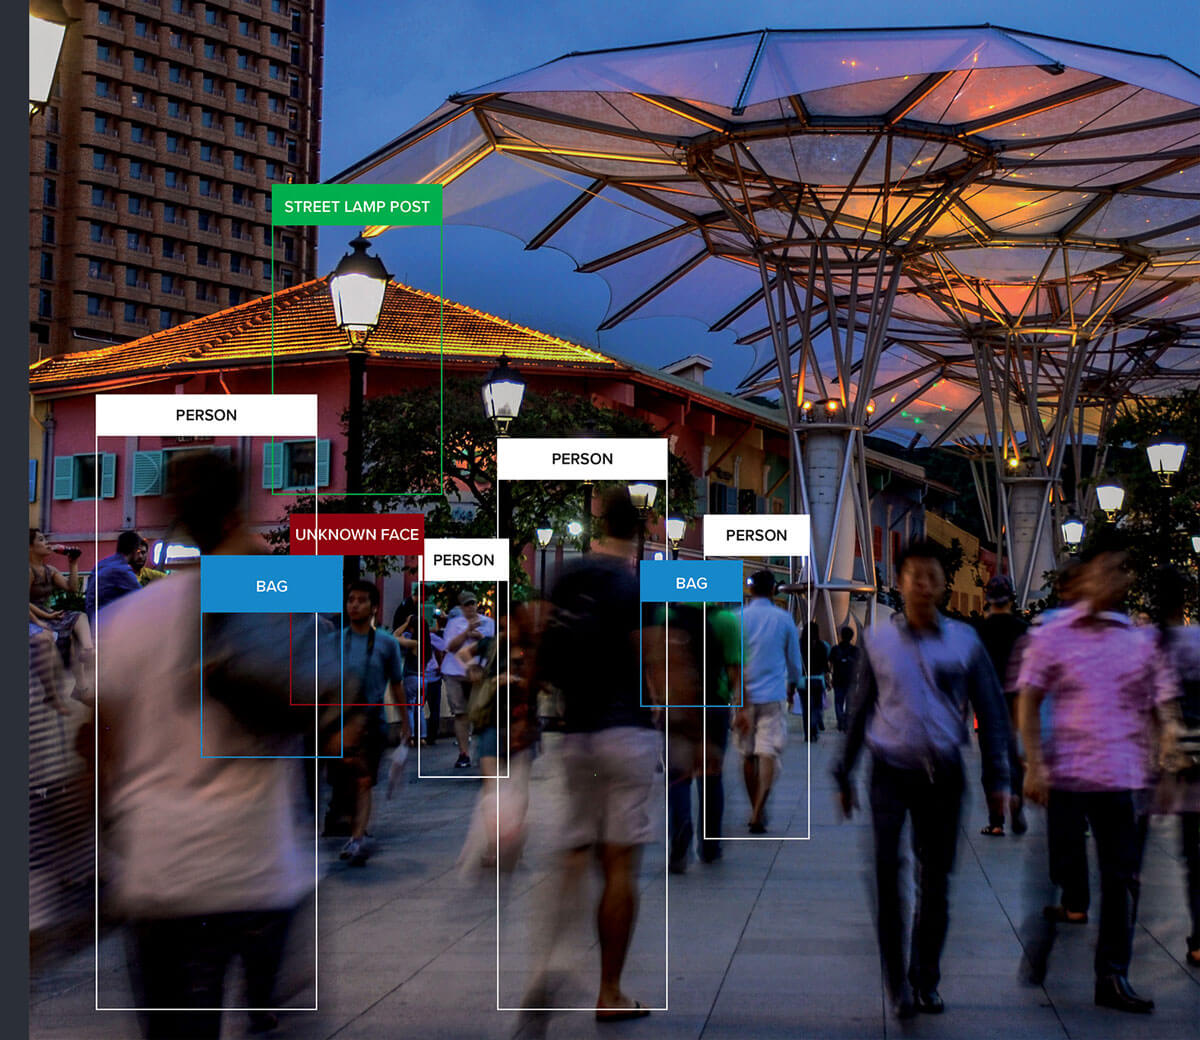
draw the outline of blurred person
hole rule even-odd
[[[829,646],[820,636],[819,626],[814,622],[809,622],[800,638],[800,646],[805,672],[803,688],[797,691],[804,714],[806,740],[815,742],[824,728],[823,717],[826,692],[826,675],[829,663]]]
[[[483,785],[459,862],[465,876],[477,866],[486,869],[496,866],[509,873],[514,869],[523,851],[532,750],[537,738],[536,698],[531,697],[535,686],[532,675],[534,636],[537,622],[535,605],[518,605],[500,624],[500,633],[490,643],[481,662],[470,667],[468,674],[472,687],[468,713],[476,737],[477,753]]]
[[[52,609],[50,602],[57,591],[79,592],[78,562],[81,552],[78,548],[49,544],[44,534],[37,528],[29,528],[29,609],[31,620],[53,633],[63,664],[71,668],[75,681],[74,695],[81,700],[89,700],[91,691],[90,667],[94,659],[93,631],[85,612]],[[65,575],[47,562],[50,555],[56,553],[67,555],[69,572]],[[76,652],[71,652],[73,640]]]
[[[458,603],[461,610],[460,615],[449,617],[443,637],[446,652],[441,663],[443,693],[448,707],[454,718],[454,731],[460,752],[453,768],[464,769],[471,767],[469,749],[470,724],[467,716],[470,688],[467,672],[470,664],[478,658],[469,648],[480,640],[494,638],[495,626],[491,618],[479,611],[477,597],[468,589],[459,594]],[[467,647],[466,660],[458,653]]]
[[[121,532],[117,539],[115,552],[97,562],[85,593],[85,611],[94,631],[98,632],[96,621],[98,612],[121,597],[141,589],[133,562],[140,557],[141,563],[145,561],[142,538],[136,531],[128,530]]]
[[[637,914],[637,878],[641,848],[662,833],[653,819],[661,738],[654,728],[651,709],[642,704],[639,650],[641,607],[636,558],[640,517],[624,487],[616,487],[604,497],[601,518],[605,532],[588,553],[564,568],[551,593],[552,612],[537,652],[536,676],[562,691],[564,712],[562,751],[568,805],[562,839],[565,848],[544,958],[525,1001],[526,1006],[545,1006],[550,969],[558,945],[580,903],[580,890],[590,861],[599,859],[604,886],[596,913],[601,965],[595,1015],[600,1023],[645,1016],[649,1010],[621,989],[621,978]]]
[[[847,701],[860,651],[854,642],[855,634],[853,627],[846,626],[840,629],[838,644],[829,653],[829,660],[834,690],[834,700],[838,732],[846,732],[848,718]]]
[[[399,621],[393,632],[402,654],[404,674],[403,682],[405,710],[409,718],[409,745],[415,745],[417,739],[426,744],[427,728],[423,707],[429,696],[429,665],[431,658],[436,669],[435,653],[430,638],[430,632],[427,620],[417,613],[401,617],[402,606],[397,611],[393,621]]]
[[[1127,1012],[1150,1013],[1154,1002],[1138,995],[1128,980],[1144,846],[1152,748],[1151,729],[1155,706],[1177,698],[1179,691],[1170,667],[1159,652],[1154,631],[1136,627],[1128,616],[1117,610],[1132,584],[1127,552],[1119,533],[1098,537],[1080,557],[1079,602],[1043,624],[1030,640],[1021,662],[1019,715],[1027,759],[1024,789],[1025,798],[1047,808],[1047,835],[1051,879],[1062,888],[1062,905],[1046,912],[1086,916],[1089,901],[1086,860],[1080,861],[1083,828],[1089,825],[1096,842],[1101,885],[1100,929],[1094,961],[1096,1005]],[[1043,741],[1039,708],[1048,700],[1052,721],[1047,740]]]
[[[1016,716],[1018,647],[1029,628],[1028,623],[1014,613],[1015,590],[1011,581],[1006,575],[997,575],[989,580],[985,587],[985,598],[988,609],[987,615],[975,622],[974,627],[982,642],[1003,689],[1009,716],[1008,745],[1009,776],[1012,794],[1009,811],[1013,833],[1019,835],[1026,833],[1027,826],[1021,793],[1023,784],[1024,770],[1018,744],[1018,725]],[[1005,817],[1002,805],[996,812],[989,803],[989,821],[980,833],[986,836],[1005,836]],[[985,775],[983,782],[985,795],[993,786]],[[981,733],[980,742],[986,741]]]
[[[71,715],[70,705],[64,694],[66,689],[65,678],[61,656],[58,651],[54,633],[31,618],[28,629],[29,639],[28,649],[29,661],[30,694],[40,689],[43,702],[50,705],[61,715]]]
[[[1184,609],[1187,599],[1188,581],[1178,569],[1170,567],[1157,570],[1153,584],[1155,613],[1158,621],[1161,645],[1175,671],[1181,694],[1164,723],[1179,727],[1178,761],[1167,761],[1156,793],[1154,812],[1179,815],[1190,927],[1186,942],[1186,964],[1200,969],[1200,627],[1185,624]]]
[[[345,604],[348,627],[344,633],[343,662],[344,675],[355,678],[359,689],[358,704],[345,710],[341,759],[327,764],[330,783],[346,802],[353,800],[353,812],[349,838],[339,853],[339,859],[348,860],[351,866],[364,866],[371,851],[368,833],[372,808],[372,790],[378,780],[380,762],[388,743],[383,704],[404,702],[402,657],[399,645],[393,636],[376,628],[372,623],[379,603],[379,591],[374,583],[359,579],[348,586]],[[401,711],[401,743],[407,739],[409,723],[407,712]]]
[[[130,563],[138,579],[139,583],[143,588],[152,581],[158,580],[167,576],[167,572],[150,567],[147,563],[150,547],[148,541],[143,538],[140,543],[138,552]]]
[[[796,627],[786,611],[774,605],[775,577],[770,570],[759,570],[750,578],[750,599],[741,612],[745,657],[742,674],[744,703],[733,715],[734,744],[743,757],[743,777],[751,807],[748,828],[751,834],[767,833],[766,807],[772,786],[779,773],[787,738],[785,706],[790,691],[802,682],[804,665]]]
[[[842,813],[849,819],[856,805],[851,776],[862,744],[871,750],[870,802],[874,835],[877,891],[877,929],[887,988],[898,1018],[912,1018],[917,1012],[942,1013],[945,1005],[937,989],[940,979],[940,959],[948,926],[948,879],[954,863],[964,783],[961,747],[968,741],[967,711],[970,704],[982,721],[983,753],[990,780],[989,802],[1002,804],[1008,795],[1007,719],[1003,695],[983,645],[971,626],[939,614],[946,581],[940,546],[930,541],[915,541],[900,553],[896,566],[904,610],[868,632],[859,661],[849,730],[841,759],[834,771]],[[900,842],[906,817],[910,818],[917,887],[910,954],[906,978],[900,888]]]
[[[129,933],[129,966],[143,1033],[147,1038],[218,1038],[222,1012],[224,1001],[224,980],[231,959],[242,958],[253,1031],[274,1027],[275,981],[294,913],[313,888],[312,844],[302,825],[304,733],[313,730],[313,710],[290,706],[289,671],[313,684],[322,700],[338,696],[337,646],[333,637],[315,653],[316,630],[297,625],[294,655],[288,641],[287,615],[207,615],[202,656],[199,568],[189,568],[105,609],[105,661],[98,704],[101,754],[98,771],[105,851],[98,863],[109,873],[112,909],[126,917]],[[259,555],[270,552],[264,540],[247,528],[241,504],[242,477],[229,462],[212,453],[190,454],[174,462],[172,483],[175,521],[203,554]],[[201,701],[204,745],[226,755],[201,757]],[[145,654],[146,632],[155,632],[155,654]]]

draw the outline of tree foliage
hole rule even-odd
[[[1104,479],[1115,480],[1126,490],[1118,525],[1120,532],[1128,538],[1135,582],[1130,596],[1134,609],[1149,609],[1153,601],[1153,576],[1156,568],[1172,564],[1190,578],[1189,611],[1194,614],[1197,608],[1196,561],[1190,538],[1200,532],[1200,390],[1190,390],[1171,397],[1143,401],[1112,424],[1108,436],[1111,447]],[[1163,438],[1180,441],[1189,446],[1182,467],[1169,486],[1162,486],[1157,475],[1150,470],[1146,447]],[[1084,546],[1101,536],[1107,519],[1098,508],[1090,520]]]

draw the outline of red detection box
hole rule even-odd
[[[423,555],[424,519],[423,514],[333,514],[291,513],[289,519],[290,549],[291,555],[337,555],[392,556]]]

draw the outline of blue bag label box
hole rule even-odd
[[[296,613],[339,612],[342,608],[342,558],[337,556],[294,556],[272,555],[238,556],[215,555],[201,557],[201,612],[206,613]]]
[[[643,602],[741,602],[743,597],[742,577],[743,566],[740,560],[703,561],[642,561],[640,568],[641,598]]]

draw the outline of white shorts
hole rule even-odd
[[[733,728],[734,742],[737,749],[743,756],[758,755],[768,755],[779,761],[787,744],[787,725],[784,701],[772,701],[767,703],[749,705],[750,728],[744,731],[735,724]]]
[[[661,820],[657,819],[655,794],[662,785],[656,782],[662,738],[657,730],[646,727],[613,727],[594,732],[565,734],[562,745],[568,801],[564,833],[566,848],[575,849],[598,843],[626,846],[645,844],[662,837]]]

